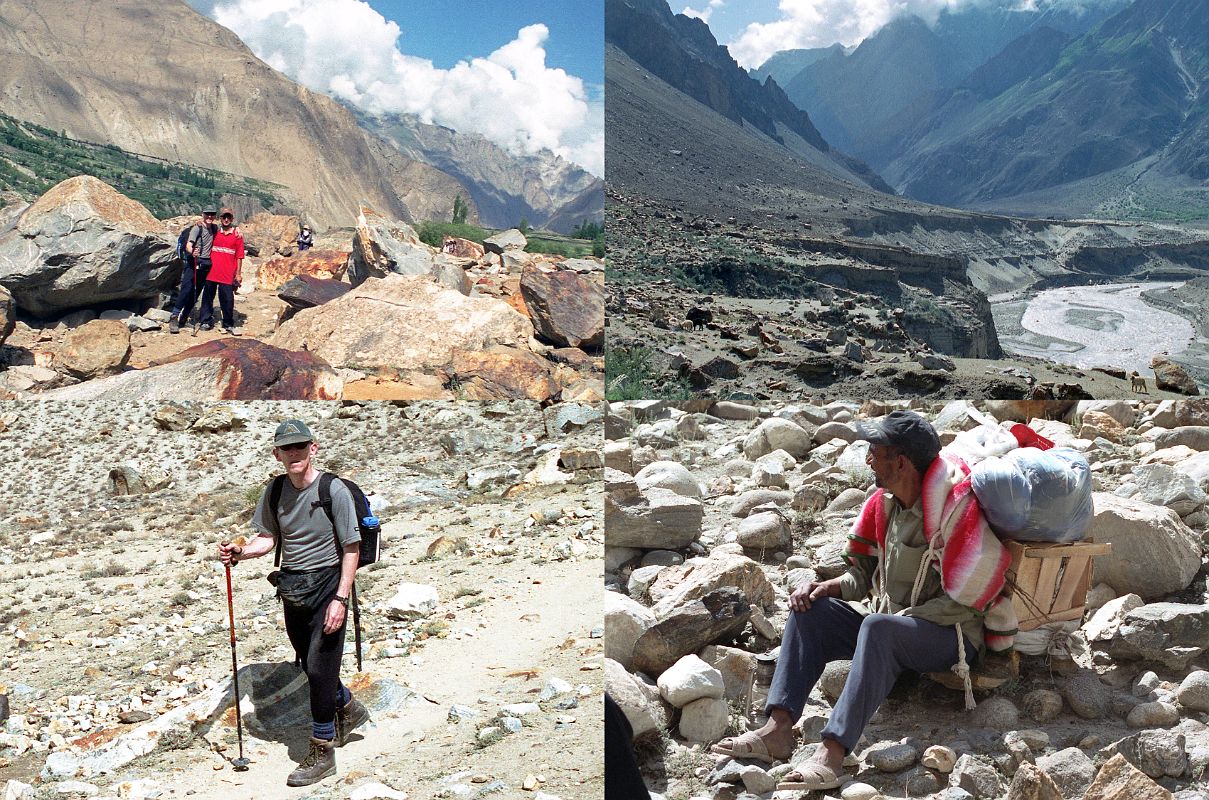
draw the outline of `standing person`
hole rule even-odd
[[[309,682],[312,725],[309,752],[287,779],[288,786],[310,785],[336,773],[334,749],[346,743],[350,731],[369,720],[369,711],[342,683],[339,676],[344,645],[348,604],[358,564],[360,539],[353,496],[340,480],[331,481],[331,520],[319,502],[319,472],[313,460],[319,448],[307,424],[294,418],[281,423],[275,431],[272,454],[287,470],[275,514],[269,507],[270,491],[262,492],[251,523],[260,534],[247,545],[219,544],[219,555],[224,565],[273,552],[280,536],[281,570],[275,574],[278,597],[283,601],[286,632]]]
[[[304,224],[297,239],[298,250],[303,251],[314,246],[313,235],[309,224]]]
[[[172,312],[172,318],[169,325],[169,332],[175,334],[188,323],[188,319],[202,291],[202,286],[208,275],[211,265],[212,246],[216,227],[215,223],[216,211],[212,209],[204,209],[200,222],[192,226],[186,239],[184,265],[178,297]],[[203,324],[212,319],[212,307],[207,314],[205,304],[199,312]]]
[[[212,251],[212,263],[202,296],[202,308],[209,308],[210,321],[203,320],[202,330],[212,330],[213,300],[217,291],[222,314],[223,333],[239,336],[243,331],[235,325],[234,304],[234,293],[242,281],[242,265],[245,254],[242,234],[234,224],[234,213],[228,208],[223,208],[219,216],[220,228],[214,235]]]
[[[951,669],[966,680],[967,707],[972,707],[968,666],[984,648],[998,651],[1010,646],[1016,626],[1015,614],[1001,592],[1010,558],[987,524],[967,481],[969,469],[959,458],[942,453],[938,435],[928,421],[911,411],[894,411],[876,423],[857,423],[857,437],[870,442],[867,460],[879,489],[867,500],[848,539],[844,560],[850,567],[841,577],[801,585],[789,596],[789,614],[766,707],[768,722],[761,728],[722,740],[711,749],[714,753],[769,762],[789,759],[794,750],[793,725],[802,714],[807,696],[831,660],[850,659],[853,665],[813,756],[785,775],[777,790],[818,791],[839,787],[845,780],[841,764],[903,671],[931,672]]]

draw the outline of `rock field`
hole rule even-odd
[[[530,797],[548,800],[599,797],[604,789],[600,732],[603,650],[599,574],[603,529],[601,510],[601,409],[572,403],[542,408],[532,402],[291,403],[0,403],[0,449],[6,460],[0,488],[0,798],[31,798],[340,798]],[[319,466],[357,480],[383,517],[384,559],[359,573],[365,671],[356,674],[351,627],[341,675],[374,716],[337,754],[338,776],[302,790],[283,785],[309,736],[305,680],[295,673],[277,602],[265,580],[272,557],[241,563],[233,571],[247,772],[234,773],[229,762],[237,752],[224,572],[215,555],[219,540],[252,531],[247,523],[260,487],[276,470],[269,444],[275,424],[290,415],[309,420],[320,444]]]
[[[605,423],[605,682],[634,727],[640,762],[653,797],[680,800],[789,800],[807,794],[772,791],[791,764],[767,765],[708,754],[711,743],[759,722],[761,655],[775,650],[788,615],[787,596],[800,582],[831,578],[846,570],[840,558],[853,519],[873,486],[865,452],[849,423],[910,406],[934,421],[944,443],[979,425],[970,408],[997,421],[1026,422],[1041,435],[1084,454],[1092,466],[1094,514],[1088,535],[1114,546],[1111,555],[1097,557],[1083,618],[1071,634],[1050,633],[1038,656],[1019,656],[1019,674],[991,691],[977,691],[978,708],[965,712],[961,695],[923,676],[903,676],[846,763],[850,780],[839,789],[809,796],[861,800],[879,798],[1109,800],[1209,797],[1209,607],[1205,595],[1209,545],[1209,401],[949,402],[798,403],[761,407],[733,402],[651,400],[611,404]],[[848,662],[833,662],[816,687],[798,727],[801,737],[792,765],[809,756],[847,676]]]
[[[529,253],[520,231],[503,231],[481,245],[460,239],[439,250],[422,243],[412,226],[361,205],[351,227],[321,233],[311,251],[295,252],[298,217],[264,214],[238,221],[248,254],[234,309],[241,339],[224,335],[216,306],[215,330],[167,331],[182,266],[172,255],[178,233],[196,217],[157,221],[146,209],[95,178],[77,176],[58,185],[33,204],[0,205],[0,398],[111,399],[178,398],[180,385],[191,383],[207,399],[525,399],[541,402],[590,402],[603,397],[604,264],[596,258],[573,259]]]

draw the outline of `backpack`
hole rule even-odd
[[[357,520],[358,531],[361,536],[358,567],[377,562],[381,556],[380,523],[370,507],[367,497],[357,484],[347,478],[339,478],[352,494]],[[269,488],[268,507],[277,534],[274,561],[275,567],[280,565],[283,539],[277,514],[277,507],[287,475],[281,474],[273,479]],[[335,528],[334,515],[332,509],[331,484],[338,476],[325,472],[319,476],[318,494],[320,498],[316,505],[322,507],[332,523],[338,553],[343,551]],[[353,613],[357,670],[362,672],[362,643],[359,607],[355,582],[350,593],[350,604]]]
[[[358,531],[361,536],[358,567],[378,562],[381,554],[380,522],[371,510],[367,497],[357,484],[348,479],[339,478],[352,494],[357,520]],[[337,538],[337,552],[342,551],[335,528],[331,494],[331,484],[338,477],[325,471],[319,478],[318,494],[320,498],[317,504],[322,507],[333,525],[333,533]],[[268,507],[276,530],[280,535],[280,528],[277,516],[277,507],[287,475],[282,474],[274,478],[269,490]],[[282,547],[282,537],[278,534],[274,562],[274,566],[280,566]]]
[[[178,237],[174,253],[175,257],[188,264],[188,259],[187,242],[190,234],[197,225],[189,225],[184,228]]]

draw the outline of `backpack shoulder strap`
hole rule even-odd
[[[338,557],[343,558],[343,550],[335,524],[334,513],[332,507],[331,486],[336,477],[331,473],[325,472],[320,475],[318,488],[319,504],[323,509],[331,522]]]
[[[274,560],[274,567],[280,566],[282,554],[282,539],[280,525],[278,517],[278,505],[281,495],[286,475],[282,474],[275,477],[272,481],[269,488],[268,506],[269,516],[272,522],[276,540]]]

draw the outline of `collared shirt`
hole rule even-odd
[[[883,580],[889,606],[879,607],[881,600],[874,591],[874,569],[857,561],[841,578],[841,597],[863,613],[886,613],[917,617],[946,626],[961,623],[964,635],[981,650],[983,639],[981,620],[973,610],[958,603],[944,593],[938,568],[939,563],[927,569],[915,604],[911,605],[911,596],[921,562],[927,549],[927,540],[923,530],[922,504],[920,500],[907,509],[894,498],[889,504],[885,550],[885,575]]]

